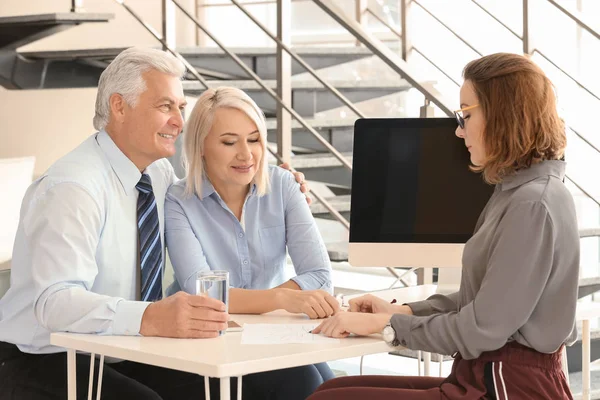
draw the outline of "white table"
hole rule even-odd
[[[75,357],[76,351],[98,354],[197,374],[207,377],[220,378],[221,400],[230,400],[230,378],[254,373],[288,368],[346,358],[385,352],[391,350],[379,334],[366,337],[353,337],[340,340],[338,344],[241,345],[241,332],[228,334],[214,339],[175,339],[151,337],[113,336],[102,336],[86,334],[58,333],[51,334],[51,344],[67,348],[68,372],[68,400],[76,400]],[[299,314],[291,314],[281,310],[262,315],[236,315],[232,318],[241,323],[306,323],[309,317]],[[421,300],[432,294],[436,290],[434,285],[403,288],[379,293],[383,298],[392,294],[399,303]]]

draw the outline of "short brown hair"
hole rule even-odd
[[[487,160],[480,166],[471,169],[482,172],[485,181],[492,184],[499,183],[505,176],[544,160],[562,159],[566,145],[566,134],[563,120],[558,116],[554,87],[541,68],[528,58],[521,55],[506,53],[495,53],[470,62],[463,70],[463,77],[472,83],[485,119],[483,139]]]

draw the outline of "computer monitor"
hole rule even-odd
[[[463,140],[455,137],[456,123],[455,118],[410,118],[406,119],[360,119],[355,122],[354,133],[353,164],[350,227],[349,263],[354,266],[417,267],[443,267],[460,266],[464,244],[471,237],[478,218],[495,188],[485,183],[480,175],[469,170],[470,156]]]

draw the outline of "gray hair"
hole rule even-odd
[[[156,49],[132,47],[121,52],[102,73],[99,80],[93,121],[94,129],[103,130],[109,122],[110,116],[110,95],[117,93],[121,95],[129,106],[134,108],[140,95],[147,87],[142,75],[149,70],[154,70],[181,78],[186,70],[183,63],[170,54]]]
[[[270,192],[270,184],[267,153],[267,133],[265,115],[258,106],[246,93],[239,89],[231,87],[219,87],[206,89],[197,101],[186,124],[183,139],[183,153],[182,161],[187,174],[185,194],[189,196],[195,194],[202,199],[202,183],[205,176],[205,167],[203,157],[204,145],[206,138],[211,130],[216,110],[220,108],[229,108],[236,109],[246,114],[255,123],[260,135],[260,143],[264,152],[254,179],[258,196],[262,196]]]

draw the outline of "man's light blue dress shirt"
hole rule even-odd
[[[149,303],[136,301],[139,297],[139,261],[137,219],[137,205],[138,191],[135,187],[141,176],[140,171],[115,144],[106,132],[102,131],[91,136],[78,147],[51,166],[48,171],[30,186],[22,203],[20,220],[13,253],[10,289],[0,301],[0,341],[16,344],[22,351],[32,353],[51,353],[65,350],[49,345],[50,333],[61,331],[124,335],[138,335],[144,310]],[[150,165],[145,171],[151,177],[157,204],[162,235],[165,190],[176,180],[171,164],[163,158]]]
[[[196,275],[200,270],[229,270],[231,287],[249,289],[270,289],[285,282],[286,246],[295,268],[296,276],[292,278],[303,290],[320,289],[332,292],[331,267],[328,254],[304,195],[300,191],[293,175],[289,172],[278,167],[271,166],[268,171],[271,183],[271,192],[261,197],[256,194],[256,185],[252,187],[244,205],[242,224],[230,210],[206,178],[203,184],[201,197],[184,195],[186,179],[179,181],[168,190],[165,206],[165,233],[169,255],[177,279],[168,292],[172,294],[181,288],[189,293],[196,294]]]

